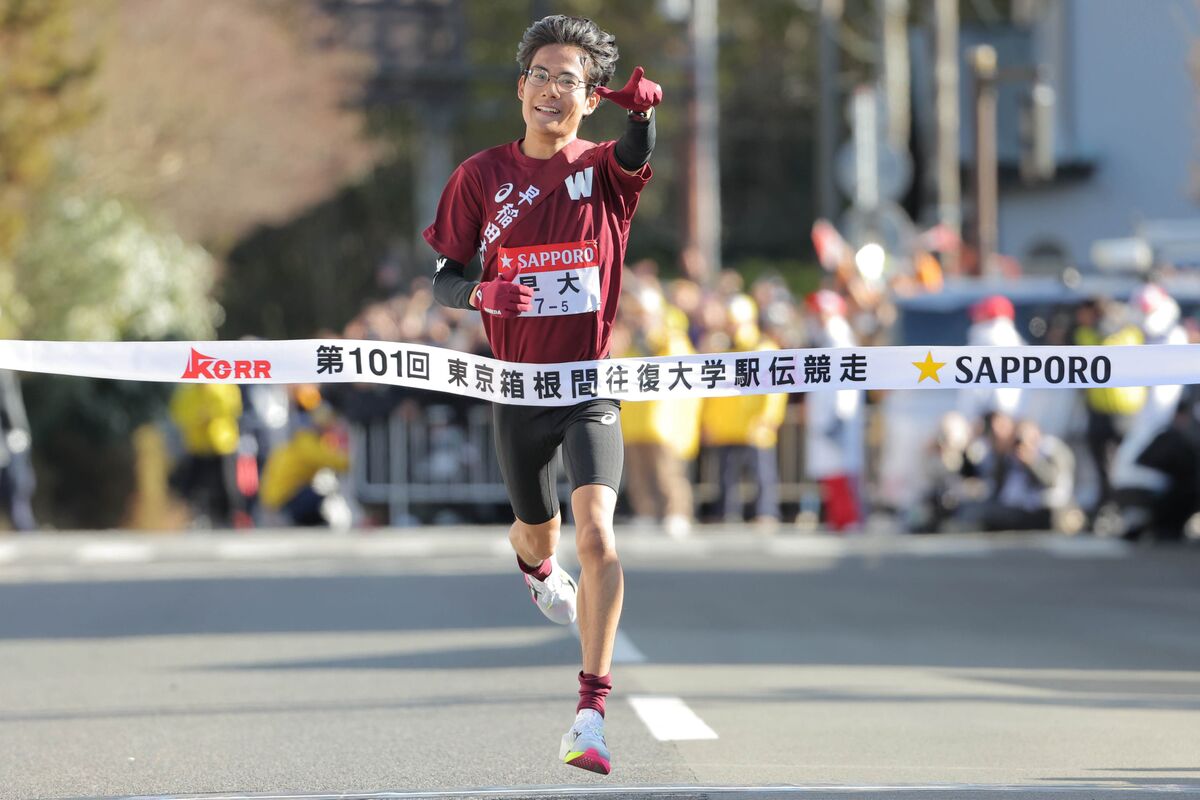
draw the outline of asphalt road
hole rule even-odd
[[[628,590],[607,727],[615,771],[607,779],[558,764],[557,743],[573,717],[579,645],[572,631],[546,622],[532,606],[499,529],[429,529],[356,535],[64,536],[0,539],[0,798],[151,797],[539,797],[1120,797],[1200,796],[1200,547],[1132,548],[1111,541],[1054,537],[824,537],[708,531],[685,543],[619,530]]]

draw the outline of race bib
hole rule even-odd
[[[515,273],[514,280],[533,289],[532,309],[521,316],[558,316],[594,312],[601,308],[599,249],[595,240],[584,241],[511,248],[500,247],[498,254],[500,272],[506,275]]]

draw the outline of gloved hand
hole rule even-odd
[[[644,78],[644,69],[639,65],[633,71],[627,83],[622,89],[615,91],[605,87],[597,87],[595,91],[597,95],[631,111],[644,112],[657,105],[662,101],[663,95],[661,85]]]
[[[516,317],[532,308],[533,289],[522,284],[513,282],[515,271],[506,277],[502,274],[493,280],[480,283],[476,288],[474,294],[477,307],[492,315],[507,319]]]

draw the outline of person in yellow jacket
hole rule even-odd
[[[1115,450],[1127,434],[1133,419],[1146,403],[1147,387],[1096,387],[1085,390],[1087,417],[1086,437],[1088,449],[1097,473],[1100,485],[1096,503],[1088,512],[1093,519],[1101,508],[1112,499],[1111,466]],[[1141,329],[1130,321],[1120,319],[1116,308],[1101,298],[1087,298],[1076,310],[1076,325],[1073,336],[1074,344],[1083,346],[1106,345],[1139,345],[1145,343]]]
[[[673,538],[682,538],[690,533],[694,516],[693,495],[687,472],[687,463],[696,457],[699,447],[700,399],[672,399],[623,403],[621,419],[625,458],[625,488],[635,517],[660,522],[665,532]],[[666,305],[660,293],[649,288],[637,294],[638,302],[626,302],[623,324],[628,324],[628,345],[618,353],[623,357],[685,355],[694,352],[686,333],[688,320],[679,310]],[[620,339],[614,334],[614,345]]]
[[[321,470],[344,472],[349,468],[349,454],[333,433],[335,419],[332,409],[324,403],[312,409],[309,415],[310,425],[301,425],[286,443],[280,446],[268,456],[261,481],[259,499],[265,509],[282,512],[289,524],[300,526],[324,526],[330,524],[322,510],[327,496],[314,487],[314,479]]]
[[[242,398],[240,388],[232,384],[189,383],[179,385],[169,401],[169,416],[179,431],[185,453],[172,474],[171,483],[188,502],[195,516],[194,523],[202,527],[228,527],[232,525],[235,512],[242,510],[242,499],[236,484],[236,463],[239,440],[239,418],[242,413]]]
[[[774,524],[780,517],[777,452],[778,432],[785,418],[787,403],[787,394],[761,394],[704,398],[701,419],[702,440],[705,445],[717,449],[719,465],[719,492],[717,506],[726,522],[744,522],[744,511],[741,492],[742,478],[748,471],[756,487],[755,520],[761,524]],[[755,322],[742,321],[733,336],[736,351],[774,350],[778,346],[763,335]]]

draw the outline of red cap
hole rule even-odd
[[[1013,305],[1009,299],[1001,295],[992,295],[976,303],[970,310],[970,317],[973,322],[981,322],[999,318],[1004,318],[1012,320],[1016,317]]]
[[[827,289],[823,289],[810,294],[806,300],[807,305],[812,312],[818,314],[825,314],[833,316],[845,316],[847,312],[847,306],[845,300],[836,292]]]
[[[1156,311],[1171,298],[1163,289],[1155,284],[1148,283],[1135,290],[1130,300],[1130,305],[1143,314],[1148,315]]]

